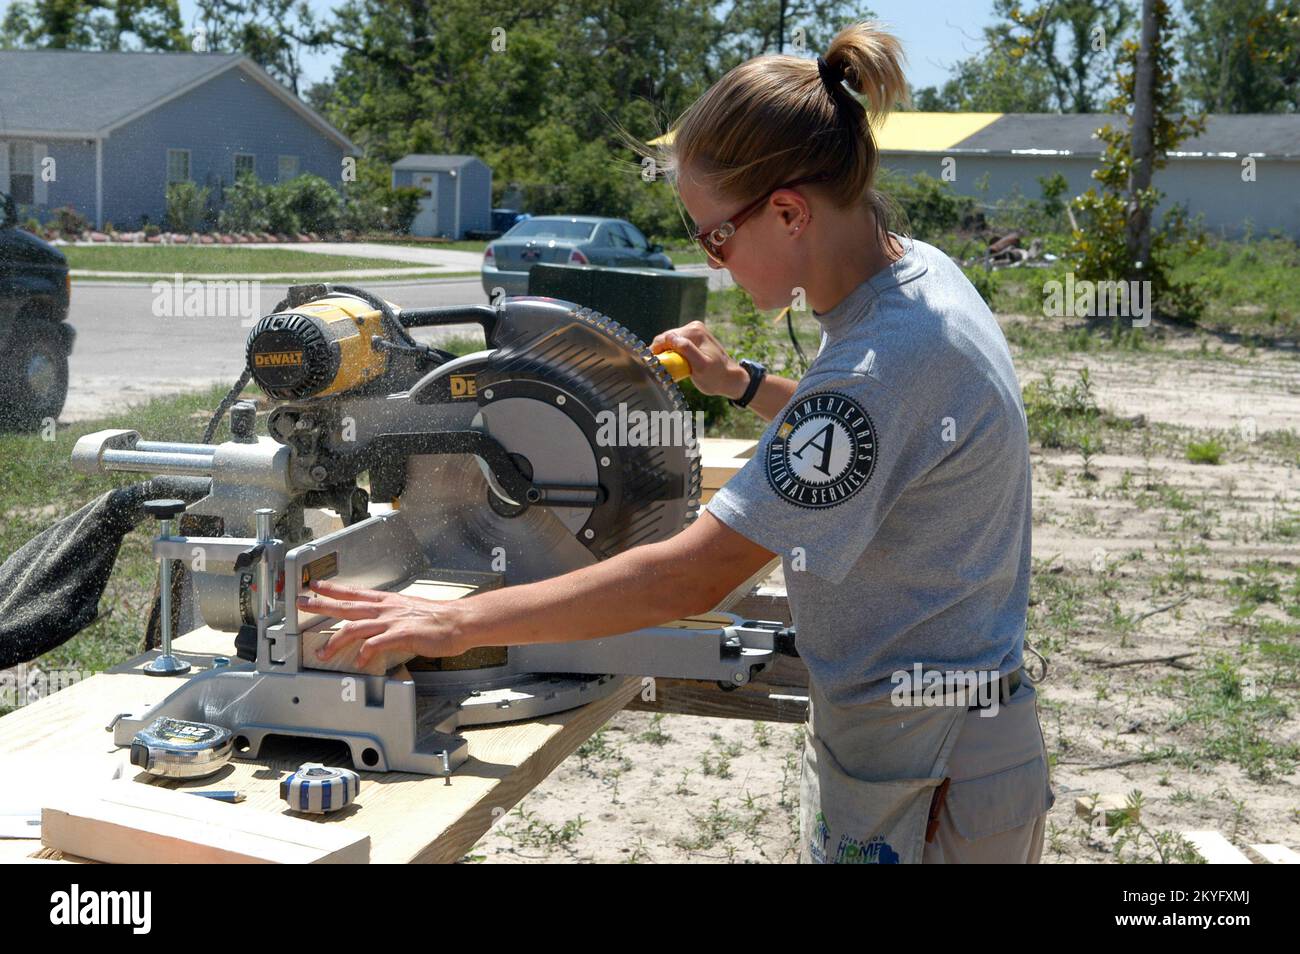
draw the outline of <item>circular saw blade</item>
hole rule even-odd
[[[701,474],[697,428],[681,392],[643,341],[616,321],[590,309],[551,299],[523,297],[506,300],[493,343],[498,346],[478,378],[478,401],[485,407],[494,397],[531,391],[546,401],[560,401],[567,414],[585,431],[600,466],[600,482],[607,495],[605,503],[595,508],[579,539],[601,560],[631,547],[672,537],[694,519],[700,494]]]
[[[480,571],[499,568],[508,584],[525,583],[546,578],[596,562],[594,558],[558,516],[548,508],[533,506],[517,516],[507,517],[496,512],[489,504],[490,487],[475,459],[465,456],[420,456],[411,459],[406,491],[401,498],[401,508],[432,566],[441,568]]]

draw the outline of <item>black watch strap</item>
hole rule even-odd
[[[728,399],[732,405],[739,408],[747,407],[756,394],[767,372],[765,367],[762,363],[742,358],[739,363],[741,367],[745,369],[749,375],[749,383],[742,397],[738,399]]]

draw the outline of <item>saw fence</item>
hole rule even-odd
[[[42,817],[44,838],[0,838],[0,862],[65,863],[94,860],[188,862],[455,862],[464,856],[492,825],[620,709],[794,722],[805,719],[808,675],[799,659],[786,657],[745,686],[727,692],[712,684],[681,680],[620,678],[614,690],[588,705],[530,720],[464,729],[469,757],[452,775],[441,777],[400,772],[364,773],[360,794],[350,807],[324,817],[289,812],[280,798],[279,780],[308,761],[347,765],[346,757],[333,745],[288,738],[269,740],[255,759],[234,759],[215,776],[193,781],[162,779],[139,773],[105,727],[112,713],[130,711],[144,699],[157,698],[233,653],[232,633],[201,627],[174,641],[173,652],[193,667],[190,676],[161,680],[140,671],[157,653],[148,652],[0,718],[0,776],[8,782],[0,817],[11,835],[25,818]],[[748,459],[753,441],[704,441],[703,462],[704,500]],[[759,586],[726,608],[748,618],[790,622],[783,589]],[[186,794],[191,791],[232,789],[246,793],[244,803],[224,804]]]

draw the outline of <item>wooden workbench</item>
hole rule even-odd
[[[628,678],[611,696],[580,708],[530,721],[463,730],[470,758],[448,779],[401,773],[362,773],[362,786],[356,805],[317,821],[370,834],[372,862],[453,862],[464,856],[502,813],[510,809],[638,692],[640,681]],[[127,750],[115,747],[106,726],[118,712],[135,710],[173,690],[183,677],[153,677],[138,671],[155,653],[148,653],[19,709],[0,719],[0,779],[5,779],[4,811],[23,805],[38,810],[46,792],[109,781],[120,764],[123,778],[178,788],[240,789],[248,796],[237,808],[299,818],[309,817],[288,812],[278,793],[278,780],[307,760],[345,765],[342,746],[315,745],[304,740],[269,739],[259,759],[233,760],[217,775],[194,781],[159,780],[139,772],[127,762]],[[210,667],[213,656],[234,656],[233,635],[204,627],[174,641],[174,653],[194,666],[192,673]],[[35,840],[0,839],[0,863],[54,855]]]
[[[313,821],[370,835],[371,862],[454,862],[462,858],[493,824],[618,711],[639,698],[640,680],[628,678],[611,695],[583,707],[530,721],[460,730],[468,742],[468,759],[449,779],[402,773],[362,773],[361,795],[349,809]],[[41,808],[45,793],[107,783],[119,768],[122,779],[180,789],[239,789],[248,796],[236,809],[291,818],[313,817],[289,812],[279,797],[278,780],[306,761],[348,765],[343,746],[314,744],[302,739],[268,739],[258,759],[232,761],[216,776],[189,782],[158,779],[141,773],[127,761],[127,750],[115,746],[106,727],[117,713],[141,710],[171,692],[183,677],[152,677],[138,670],[157,654],[151,651],[0,718],[0,780],[4,781],[0,812]],[[755,685],[752,692],[725,694],[713,687],[666,681],[658,702],[637,706],[655,711],[682,712],[750,718],[802,719],[803,709],[795,695],[807,677],[800,663],[793,661],[765,686]],[[215,656],[235,657],[233,635],[203,627],[175,640],[174,653],[194,666],[193,673],[209,668]],[[705,490],[708,495],[745,462],[754,442],[705,441]],[[44,848],[38,840],[0,839],[0,864],[32,860],[85,861]],[[734,608],[738,612],[778,619],[785,612],[783,594],[778,604]],[[768,699],[774,689],[779,697],[793,702]]]

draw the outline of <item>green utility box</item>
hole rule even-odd
[[[536,263],[529,270],[529,294],[555,298],[583,305],[614,319],[648,343],[660,332],[705,318],[708,288],[707,275],[687,274],[672,270]]]

